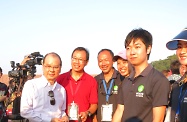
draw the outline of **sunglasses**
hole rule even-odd
[[[51,97],[50,102],[51,105],[55,105],[55,102],[54,93],[51,89],[48,93],[48,96]]]

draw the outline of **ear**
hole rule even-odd
[[[147,49],[147,54],[150,54],[152,48],[150,44]]]
[[[85,65],[86,67],[89,61],[86,61]]]

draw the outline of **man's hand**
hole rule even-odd
[[[65,121],[61,118],[53,118],[52,117],[51,122],[67,122],[69,121]]]
[[[21,65],[24,65],[26,62],[27,61],[31,59],[27,56],[26,55],[21,63]]]
[[[60,119],[62,119],[62,122],[69,122],[69,118],[66,114],[66,116],[64,116]]]
[[[88,112],[87,111],[85,112],[81,112],[79,115],[80,118],[82,122],[85,122],[86,121],[88,116]]]

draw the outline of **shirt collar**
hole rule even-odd
[[[149,73],[153,68],[151,64],[147,64],[149,65],[139,74],[139,76],[143,76],[143,77],[148,75]],[[131,72],[128,78],[133,79],[135,75],[135,70],[136,69],[132,68]]]
[[[86,79],[86,74],[88,74],[84,71],[83,70],[83,75],[78,79],[79,80],[77,81]],[[70,80],[72,78],[71,73],[72,69],[69,70],[71,71],[69,71],[67,76],[67,80]]]
[[[120,73],[113,67],[114,71],[112,76],[111,79],[116,79],[118,74]],[[99,77],[100,80],[104,80],[105,78],[104,77],[104,73],[102,72]]]
[[[40,83],[38,84],[42,87],[46,87],[51,85],[50,84],[44,75],[41,76],[41,81],[39,81]],[[52,90],[54,90],[57,84],[57,82],[55,82],[53,86]]]

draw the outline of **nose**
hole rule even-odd
[[[131,48],[129,51],[130,56],[131,55],[135,54],[135,49]]]
[[[54,67],[50,67],[49,69],[50,71],[54,71]]]
[[[181,50],[181,53],[187,53],[187,47],[183,47]]]

